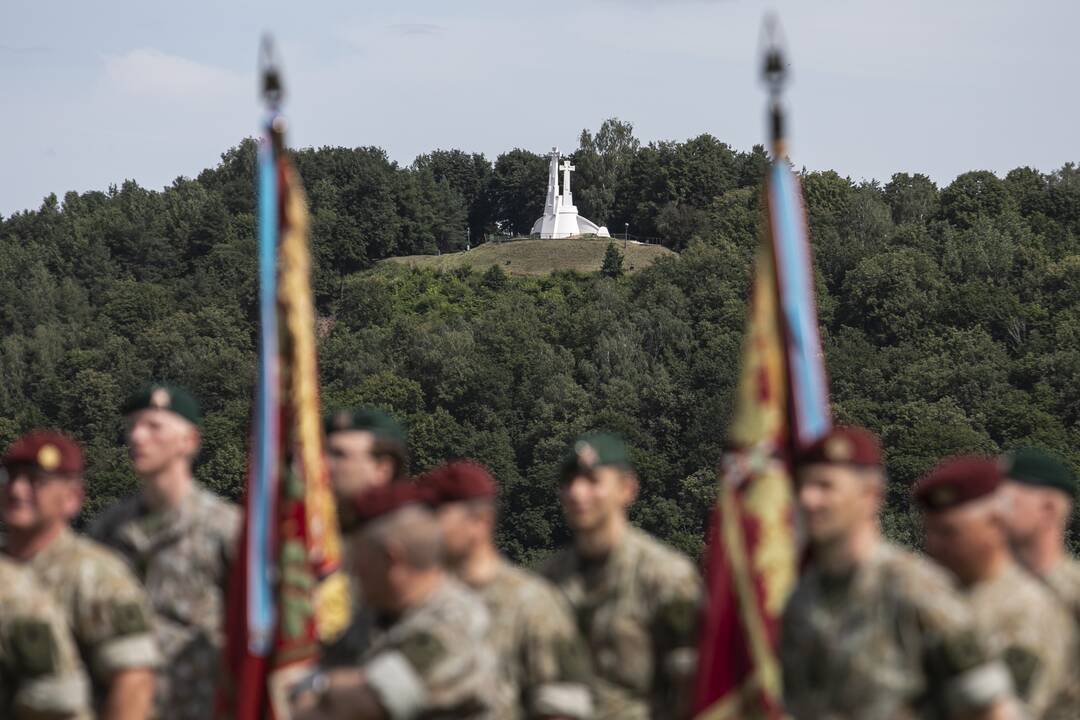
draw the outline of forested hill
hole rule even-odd
[[[435,151],[402,168],[374,148],[303,150],[296,155],[311,201],[325,405],[375,403],[400,414],[409,424],[418,471],[450,455],[471,455],[493,466],[505,489],[504,545],[516,557],[532,557],[565,538],[554,504],[554,463],[575,433],[598,425],[621,431],[633,441],[644,485],[637,520],[689,551],[697,548],[731,405],[758,214],[758,184],[766,159],[760,148],[741,154],[708,135],[682,143],[638,144],[626,124],[610,120],[596,133],[582,133],[574,199],[585,217],[659,239],[680,253],[632,276],[560,274],[516,279],[498,270],[439,272],[373,264],[386,256],[452,250],[490,234],[525,232],[543,207],[547,159],[519,149],[489,160],[457,151]],[[817,266],[820,314],[836,413],[841,420],[867,424],[885,437],[892,485],[889,532],[909,540],[906,493],[909,483],[941,455],[963,450],[993,452],[1025,442],[1058,450],[1080,468],[1080,171],[1071,162],[1049,176],[1021,167],[1001,178],[987,172],[968,172],[941,189],[922,175],[895,175],[886,184],[856,184],[830,171],[802,174]],[[200,475],[210,486],[236,497],[242,482],[255,338],[253,144],[248,140],[225,154],[217,167],[155,193],[131,183],[104,191],[47,198],[40,208],[0,220],[0,444],[35,424],[67,428],[88,445],[91,513],[130,487],[117,408],[127,391],[150,378],[172,379],[196,391],[208,411]]]

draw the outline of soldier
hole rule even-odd
[[[970,602],[977,626],[993,653],[1001,657],[1010,670],[1017,696],[1030,718],[1078,716],[1064,711],[1071,689],[1075,629],[1065,609],[1043,585],[1016,565],[1010,553],[1004,523],[1004,498],[998,491],[1003,480],[998,462],[990,458],[962,457],[946,460],[917,482],[913,495],[924,513],[927,553],[957,577]]]
[[[161,660],[151,629],[152,616],[145,594],[120,558],[99,544],[75,535],[67,525],[80,511],[84,496],[83,477],[84,462],[80,447],[63,434],[47,431],[33,431],[15,441],[2,459],[8,478],[0,494],[0,512],[8,531],[3,552],[30,571],[61,608],[80,651],[82,663],[89,673],[97,715],[106,720],[146,718],[150,710],[154,685],[154,670]]]
[[[357,494],[366,490],[406,479],[408,471],[408,455],[405,432],[399,423],[382,411],[370,408],[336,410],[325,418],[326,457],[331,485],[340,504],[348,505]],[[324,609],[319,618],[331,618],[319,626],[319,634],[322,641],[322,664],[327,667],[355,665],[370,643],[371,617],[357,601],[361,593],[354,578],[350,580],[345,572],[339,570],[322,581],[317,592],[317,603]]]
[[[383,412],[373,408],[344,409],[331,413],[325,421],[326,451],[331,485],[340,498],[350,498],[367,489],[405,479],[408,474],[408,456],[405,433],[400,424]]]
[[[1080,627],[1080,562],[1066,554],[1064,541],[1065,533],[1072,510],[1077,487],[1076,478],[1063,460],[1049,453],[1033,448],[1022,448],[1003,456],[1005,482],[1003,490],[1008,508],[1007,522],[1010,541],[1018,559],[1029,571],[1043,580],[1071,612]]]
[[[301,720],[448,718],[467,720],[493,717],[495,676],[494,654],[488,638],[489,618],[482,602],[443,572],[440,555],[441,539],[438,524],[413,484],[399,483],[369,490],[356,498],[345,515],[343,527],[349,534],[351,570],[359,576],[364,603],[377,614],[378,628],[371,645],[357,666],[317,673],[291,693],[294,703],[292,717]]]
[[[786,709],[797,720],[828,718],[883,720],[895,718],[1013,718],[1009,672],[980,645],[968,609],[950,579],[935,566],[882,540],[878,517],[886,484],[878,439],[862,428],[837,427],[796,457],[797,500],[809,545],[811,561],[788,602],[782,617],[781,654]]]
[[[611,434],[593,433],[577,439],[561,466],[559,497],[565,518],[573,534],[573,546],[558,552],[546,563],[542,573],[564,593],[577,617],[578,626],[588,646],[595,674],[596,717],[630,720],[645,718],[681,718],[688,712],[690,689],[696,664],[696,626],[702,595],[701,578],[689,559],[630,524],[626,514],[637,494],[638,480],[623,440]]]
[[[163,720],[203,720],[212,714],[223,635],[224,595],[230,560],[235,550],[240,521],[239,509],[202,487],[193,477],[192,464],[200,448],[200,409],[192,396],[180,388],[164,384],[149,384],[131,396],[121,408],[126,420],[126,439],[133,470],[140,480],[140,492],[104,510],[90,528],[90,534],[122,555],[145,586],[157,616],[153,630],[166,661],[158,674],[155,701],[156,715]]]
[[[592,703],[588,655],[568,606],[558,591],[546,581],[509,563],[499,553],[494,543],[496,483],[484,466],[468,461],[456,461],[436,467],[420,481],[430,501],[435,504],[443,536],[444,559],[451,571],[483,600],[492,618],[492,639],[498,660],[500,717],[509,720],[524,718],[592,718]]]
[[[0,556],[0,690],[0,717],[13,719],[86,720],[90,717],[91,707],[88,681],[63,614],[50,595],[34,579],[31,573],[5,557]]]

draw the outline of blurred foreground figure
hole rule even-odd
[[[67,525],[81,510],[84,494],[83,478],[84,462],[81,448],[68,436],[48,431],[33,431],[15,441],[2,458],[6,479],[0,492],[0,513],[8,532],[2,552],[29,571],[59,605],[70,628],[89,676],[97,716],[105,720],[141,720],[149,716],[154,690],[154,669],[161,663],[151,626],[152,615],[144,591],[119,557],[97,543],[74,534]]]
[[[376,614],[376,630],[371,645],[357,665],[318,673],[293,691],[293,720],[406,720],[414,718],[457,718],[469,720],[494,718],[496,673],[487,612],[481,601],[443,572],[440,553],[441,537],[436,518],[423,504],[415,484],[398,483],[372,489],[356,497],[342,524],[348,542],[351,569],[359,578],[364,603]]]
[[[123,556],[145,587],[156,615],[153,629],[165,661],[158,675],[155,702],[157,720],[204,720],[212,716],[223,640],[224,592],[240,526],[239,509],[203,487],[193,477],[192,464],[200,448],[201,415],[195,399],[181,388],[164,384],[147,385],[128,398],[121,410],[127,420],[126,441],[133,469],[142,484],[139,493],[106,509],[93,524],[88,533]]]
[[[886,484],[878,438],[862,428],[836,427],[796,459],[798,502],[812,557],[783,614],[781,658],[787,710],[798,720],[837,718],[888,720],[895,718],[1010,718],[1011,684],[1007,670],[980,643],[967,606],[948,577],[930,563],[882,540],[878,519]]]
[[[409,465],[406,433],[401,425],[389,415],[375,408],[339,409],[326,417],[324,423],[326,457],[330,483],[339,505],[347,508],[359,493],[406,479]],[[371,613],[360,602],[361,590],[355,577],[351,577],[344,568],[333,573],[321,582],[317,593],[318,603],[336,608],[332,616],[341,616],[346,619],[344,627],[320,628],[322,667],[348,666],[356,664],[370,644],[372,629]],[[343,549],[343,565],[347,564],[349,549],[347,545]]]
[[[1004,488],[1008,509],[1007,519],[1009,538],[1018,559],[1031,572],[1043,580],[1070,611],[1080,626],[1080,562],[1067,554],[1065,547],[1065,532],[1072,512],[1077,486],[1076,478],[1062,459],[1038,449],[1024,448],[1005,455],[1003,459]]]
[[[561,467],[559,498],[573,537],[573,545],[558,552],[545,565],[542,573],[562,591],[576,614],[579,628],[590,652],[595,673],[596,717],[624,720],[674,720],[687,716],[696,665],[696,629],[702,598],[702,583],[691,560],[630,524],[626,514],[638,491],[638,480],[624,442],[611,434],[595,433],[576,440]]]
[[[1007,508],[1007,528],[1014,553],[1027,570],[1043,581],[1072,614],[1077,632],[1077,641],[1080,645],[1080,562],[1068,555],[1065,548],[1065,533],[1073,508],[1077,485],[1075,476],[1061,458],[1036,448],[1022,448],[1007,454],[1001,459],[1005,483],[1002,491],[1005,495]],[[1073,664],[1072,700],[1067,717],[1080,718],[1080,647],[1078,645]]]
[[[60,719],[84,720],[91,717],[89,685],[64,616],[47,591],[38,585],[30,572],[5,557],[0,556],[0,717],[14,720],[41,719]]]
[[[1009,549],[1004,521],[1006,510],[1000,487],[1003,480],[998,462],[990,458],[962,457],[944,461],[916,484],[913,495],[925,514],[926,551],[958,578],[970,602],[979,631],[993,653],[1003,660],[1010,672],[1017,697],[1029,718],[1078,718],[1079,714],[1067,711],[1072,688],[1075,641],[1074,625],[1064,608],[1043,585],[1014,562]]]
[[[490,473],[476,462],[456,461],[434,468],[421,482],[430,502],[435,503],[444,541],[444,558],[451,571],[483,600],[492,618],[491,638],[497,655],[499,678],[499,718],[509,720],[547,718],[591,718],[593,709],[588,654],[565,599],[546,581],[508,562],[499,553],[494,542],[496,485]]]

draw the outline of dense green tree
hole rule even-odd
[[[622,254],[617,248],[613,242],[609,242],[607,246],[600,270],[600,274],[606,277],[613,278],[621,277],[624,273],[623,263],[624,259]]]
[[[548,176],[548,159],[526,150],[515,149],[496,158],[490,186],[490,194],[494,220],[499,229],[519,236],[528,234],[534,222],[543,212]]]
[[[640,142],[633,136],[633,125],[611,117],[603,122],[594,136],[587,128],[581,131],[578,150],[574,155],[574,163],[577,169],[576,188],[574,192],[575,202],[582,214],[602,225],[609,224],[614,208],[617,188],[629,165],[640,148]]]

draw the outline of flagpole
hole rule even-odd
[[[786,134],[785,117],[781,98],[787,82],[787,65],[783,50],[779,22],[775,15],[770,14],[766,18],[764,26],[765,41],[764,62],[762,76],[769,93],[769,117],[770,139],[775,160],[786,159],[787,151],[785,140]]]
[[[277,161],[283,142],[280,109],[283,91],[271,40],[268,35],[263,40],[260,50],[262,97],[267,107],[263,136],[258,151],[258,246],[260,331],[258,379],[252,456],[254,465],[249,532],[249,548],[248,645],[253,655],[264,658],[273,646],[277,609],[274,602],[273,577],[274,558],[273,553],[276,488],[279,474],[280,403],[278,378],[277,261],[280,192]]]

